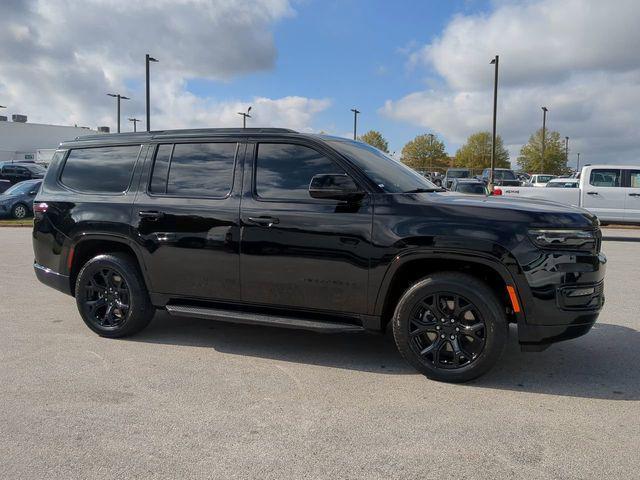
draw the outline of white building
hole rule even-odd
[[[35,161],[39,163],[48,163],[59,144],[64,141],[74,139],[79,136],[94,134],[98,132],[87,127],[81,127],[41,124],[30,123],[18,121],[10,121],[2,120],[3,116],[0,120],[0,161]]]

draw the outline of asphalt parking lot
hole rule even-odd
[[[81,321],[72,298],[38,284],[33,273],[30,228],[0,228],[0,478],[93,478],[222,478],[226,479],[377,478],[640,478],[640,230],[605,230],[604,249],[609,259],[606,289],[607,303],[596,327],[585,337],[554,346],[543,353],[520,353],[514,335],[500,365],[486,376],[467,385],[449,385],[429,381],[404,364],[389,337],[359,334],[333,335],[215,323],[206,320],[174,319],[159,313],[149,328],[136,337],[124,340],[107,340],[94,335]]]

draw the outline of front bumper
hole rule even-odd
[[[518,337],[523,350],[543,350],[553,343],[578,337],[587,334],[595,323],[605,302],[604,289],[604,279],[607,261],[605,255],[601,253],[589,255],[558,253],[552,253],[540,261],[531,264],[535,268],[524,269],[528,284],[524,297],[525,315],[518,323]]]
[[[34,270],[37,278],[42,283],[66,294],[71,295],[70,282],[69,277],[61,274],[34,262]]]

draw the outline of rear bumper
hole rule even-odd
[[[71,293],[69,277],[58,273],[37,263],[34,263],[34,269],[36,276],[40,282],[61,292],[70,295]]]

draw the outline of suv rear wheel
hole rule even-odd
[[[393,320],[393,331],[396,344],[401,354],[411,365],[431,379],[449,382],[465,382],[478,377],[490,369],[497,361],[501,355],[507,339],[507,324],[503,307],[492,290],[486,285],[472,276],[451,272],[434,274],[415,283],[403,294],[396,307]]]
[[[119,253],[98,255],[90,260],[83,266],[78,275],[75,288],[76,301],[80,313],[84,321],[90,329],[104,337],[115,338],[135,334],[147,326],[153,317],[155,310],[149,299],[145,284],[135,262],[129,255]]]

